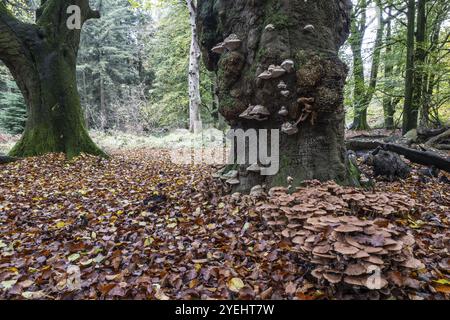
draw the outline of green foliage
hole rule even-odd
[[[153,79],[153,75],[146,67],[147,52],[144,44],[146,40],[153,32],[151,24],[152,20],[149,12],[138,7],[135,0],[132,4],[127,0],[103,0],[100,4],[101,19],[89,20],[83,30],[80,47],[77,71],[78,85],[89,126],[100,129],[113,128],[125,130],[141,125],[141,121],[129,115],[139,115],[141,106],[145,103],[146,95],[145,91]]]
[[[23,132],[26,120],[26,108],[24,100],[12,77],[7,71],[6,66],[0,65],[0,131],[5,131],[9,133],[16,134]]]
[[[187,7],[182,2],[174,4],[168,3],[158,10],[161,16],[158,22],[156,34],[148,43],[148,49],[149,53],[148,64],[155,77],[150,90],[149,101],[145,110],[146,118],[151,127],[184,127],[188,124],[189,112],[188,79],[189,53],[191,38],[191,34]],[[207,123],[211,121],[211,112],[208,107],[212,105],[212,81],[209,73],[202,63],[201,70],[201,80],[200,87],[202,102],[202,120]]]
[[[373,0],[353,0],[356,9],[352,27],[352,34],[346,45],[342,48],[341,57],[350,67],[350,71],[345,90],[345,102],[348,123],[354,116],[354,111],[352,107],[355,103],[355,80],[353,71],[355,67],[350,45],[359,39],[364,28],[368,29],[363,36],[362,52],[365,84],[361,84],[364,88],[368,86],[370,79],[370,70],[373,57],[376,30],[374,5],[378,2],[383,8],[383,17],[386,24],[390,20],[392,30],[390,38],[388,38],[386,25],[380,47],[381,51],[381,59],[379,67],[375,91],[368,110],[368,118],[370,127],[383,127],[383,107],[387,100],[395,108],[394,121],[396,125],[400,124],[403,113],[405,87],[407,22],[405,12],[397,10],[404,5],[404,1],[396,0],[377,1]],[[428,112],[432,126],[450,122],[450,116],[448,112],[450,104],[449,81],[450,62],[448,56],[449,43],[448,36],[450,31],[449,22],[450,4],[446,0],[427,1],[427,13],[426,40],[424,44],[415,43],[415,49],[425,46],[427,55],[424,65],[420,69],[416,66],[414,72],[422,72],[423,82],[421,90],[420,113]],[[364,11],[360,8],[367,6],[367,16],[365,20],[362,15]],[[386,67],[392,67],[391,73],[386,73]],[[357,24],[363,20],[364,25]],[[425,106],[429,106],[427,112]]]

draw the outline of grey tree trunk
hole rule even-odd
[[[201,52],[198,40],[198,35],[196,23],[197,11],[196,0],[186,0],[189,11],[191,30],[191,40],[189,68],[189,110],[190,120],[189,128],[191,132],[197,133],[201,131],[202,127],[202,123],[200,113],[201,98],[200,93],[200,66]]]
[[[345,159],[343,89],[348,69],[338,57],[338,50],[348,37],[351,5],[349,0],[332,1],[328,0],[305,1],[301,0],[269,0],[259,1],[237,0],[199,0],[197,21],[203,54],[207,67],[218,72],[219,82],[220,111],[233,129],[285,129],[290,125],[293,130],[286,130],[280,133],[280,170],[276,175],[264,176],[246,171],[246,165],[239,167],[240,186],[236,190],[247,190],[254,184],[285,185],[289,182],[292,186],[299,185],[302,181],[311,179],[334,180],[344,183],[349,182]],[[255,105],[263,105],[270,114],[266,119],[254,120],[242,117],[242,112]],[[286,72],[278,76],[271,65],[281,66],[285,62]],[[271,73],[271,78],[262,80],[264,71]],[[294,63],[293,71],[289,67],[289,59]],[[226,39],[228,44],[215,46]]]

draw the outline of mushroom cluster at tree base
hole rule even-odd
[[[272,188],[269,192],[269,201],[258,205],[257,210],[262,216],[265,222],[280,237],[280,241],[288,241],[299,258],[312,266],[311,275],[319,281],[336,285],[347,285],[379,290],[390,285],[398,285],[398,278],[410,279],[408,275],[415,270],[424,268],[424,264],[414,256],[415,240],[411,234],[406,233],[385,218],[397,213],[406,214],[414,209],[414,200],[408,201],[404,195],[395,193],[389,194],[361,191],[340,186],[333,182],[323,183],[313,181],[308,183],[308,187],[297,188],[291,195],[285,187]]]

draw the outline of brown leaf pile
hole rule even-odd
[[[28,159],[0,167],[0,299],[297,299],[340,298],[333,288],[311,276],[311,270],[321,267],[329,270],[340,266],[315,264],[311,261],[318,254],[335,256],[339,262],[346,260],[347,234],[335,230],[356,223],[343,221],[329,226],[314,227],[317,218],[358,217],[358,223],[371,223],[362,230],[349,232],[353,236],[372,236],[364,232],[367,227],[383,233],[384,243],[367,244],[367,239],[357,238],[358,245],[389,251],[387,255],[369,254],[383,260],[383,272],[390,283],[395,280],[400,290],[385,293],[383,297],[436,299],[448,297],[448,190],[437,184],[419,185],[415,181],[382,186],[387,190],[375,194],[334,185],[313,183],[291,194],[274,188],[267,200],[262,201],[257,197],[237,195],[221,196],[221,188],[211,175],[214,170],[207,166],[178,165],[171,163],[168,152],[160,150],[141,150],[118,153],[108,160],[85,156],[67,162],[61,154]],[[402,237],[412,234],[416,242],[415,257],[426,265],[420,271],[406,274],[399,260],[395,268],[391,266],[398,243],[402,241],[401,253],[413,246]],[[291,227],[298,232],[302,230],[319,234],[325,228],[337,238],[323,239],[331,248],[303,250],[312,247],[305,242],[309,236],[282,232]],[[349,285],[348,297],[361,298],[363,293],[357,290],[358,286]],[[388,224],[381,225],[375,217],[389,218]],[[293,238],[304,237],[304,244],[293,243]],[[256,211],[256,207],[270,214],[262,216]],[[419,286],[411,285],[412,280],[420,281]],[[363,263],[377,265],[372,260]]]
[[[419,209],[416,201],[407,194],[402,192],[376,192],[340,186],[333,182],[322,184],[317,181],[309,181],[304,187],[298,188],[293,194],[289,194],[285,188],[273,188],[270,195],[279,195],[271,198],[271,203],[278,206],[288,214],[301,213],[305,219],[315,214],[323,214],[327,212],[331,212],[341,214],[349,214],[366,217],[377,216],[388,216],[392,214],[403,215],[414,212]]]
[[[283,241],[289,241],[289,246],[299,253],[299,258],[312,266],[311,275],[315,278],[343,289],[348,285],[376,290],[388,287],[407,287],[418,289],[425,284],[411,277],[412,271],[425,269],[425,265],[413,255],[418,248],[415,239],[411,232],[402,227],[402,219],[397,218],[422,212],[424,206],[402,192],[369,192],[340,186],[333,182],[323,183],[312,181],[290,193],[287,188],[272,188],[269,192],[269,201],[258,205],[255,210],[261,213],[266,222]],[[444,241],[437,241],[435,250],[428,248],[432,251],[439,252],[438,259],[442,259],[440,267],[446,266],[448,261],[449,232],[445,231],[441,236]],[[439,206],[447,217],[449,213],[448,206]],[[392,221],[384,218],[369,219],[378,216],[390,217]],[[400,225],[392,223],[396,218]],[[390,288],[383,291],[390,294]]]

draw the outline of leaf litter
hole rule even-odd
[[[416,174],[404,182],[377,182],[374,190],[369,191],[312,181],[292,191],[281,187],[259,192],[258,196],[224,193],[220,182],[211,177],[216,169],[205,165],[180,165],[171,163],[169,152],[157,149],[116,152],[109,160],[84,155],[67,162],[63,155],[55,154],[27,159],[0,167],[0,299],[303,299],[449,299],[449,241],[450,191],[448,185],[434,181],[423,182]],[[374,270],[379,272],[379,277],[374,279]]]

